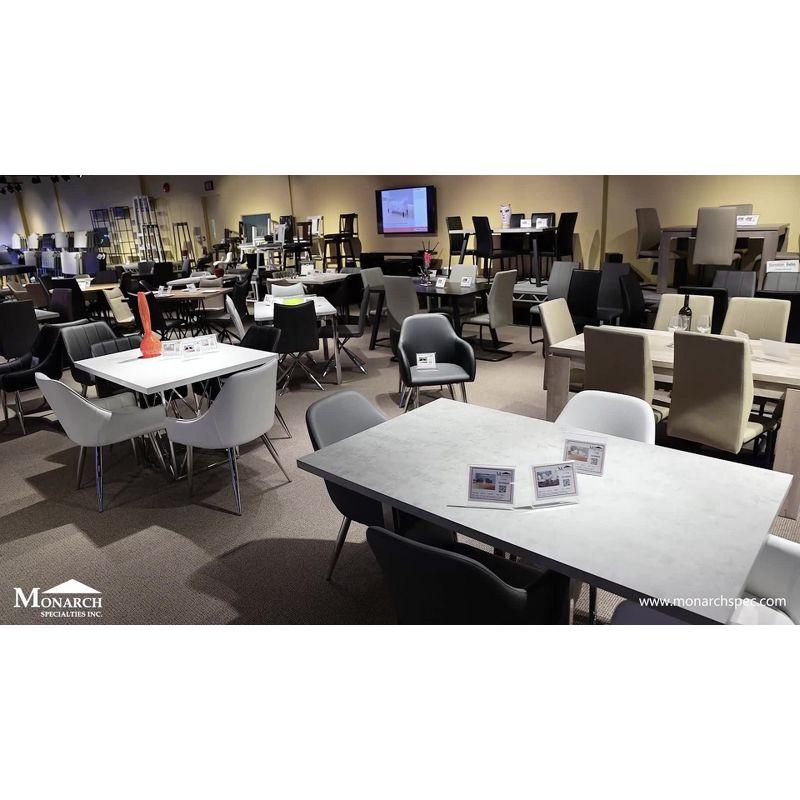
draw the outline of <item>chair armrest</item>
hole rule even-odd
[[[411,378],[411,365],[405,351],[398,344],[397,351],[397,355],[401,377],[404,383],[408,386],[410,386]]]
[[[474,352],[470,344],[459,338],[454,343],[455,361],[460,366],[468,373],[471,381],[475,379],[476,369],[476,361]]]
[[[746,581],[746,591],[760,598],[785,600],[785,606],[775,606],[784,612],[796,623],[800,623],[800,544],[769,534]]]

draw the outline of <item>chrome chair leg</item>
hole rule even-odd
[[[77,475],[76,490],[81,490],[82,477],[84,469],[86,454],[86,447],[80,447],[77,465]]]
[[[26,431],[24,421],[24,417],[21,400],[19,392],[16,392],[15,399],[16,411],[19,421],[22,435],[26,435]]]
[[[290,439],[292,436],[287,424],[284,419],[282,414],[277,406],[275,408],[275,414],[276,418],[284,429]]]
[[[238,468],[235,451],[233,447],[226,450],[231,474],[231,478],[236,508],[236,513],[241,516],[241,502],[239,481]]]
[[[4,420],[7,425],[9,420],[8,413],[8,409],[7,396],[5,390],[1,390],[0,394],[2,394],[2,404],[3,406]]]
[[[193,493],[193,446],[189,445],[188,444],[186,452],[186,470],[188,491],[190,498]]]
[[[454,391],[453,384],[448,384],[448,388],[452,399],[455,401],[455,395]]]
[[[403,413],[407,412],[411,399],[414,394],[414,389],[411,387],[406,387],[406,394],[405,399],[403,403]]]
[[[317,379],[311,371],[305,364],[301,362],[297,362],[301,368],[305,373],[317,386],[320,390],[325,391],[324,387]]]
[[[148,437],[156,454],[159,464],[168,477],[170,473],[165,461],[163,454],[159,446],[155,433],[149,433]],[[177,475],[173,476],[177,478]]]
[[[273,445],[266,434],[262,434],[261,438],[263,442],[278,466],[283,473],[288,482],[292,482],[283,466]]]
[[[96,482],[96,489],[99,511],[103,513],[104,507],[103,484],[102,447],[95,447],[95,460]]]
[[[466,388],[464,383],[461,383],[460,385],[462,397],[464,403],[468,403]]]
[[[347,517],[343,517],[338,534],[326,577],[326,581],[330,581],[348,532],[351,522],[351,520]]]

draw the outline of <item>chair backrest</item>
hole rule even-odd
[[[698,210],[696,238],[692,260],[696,265],[729,266],[733,263],[736,242],[736,207],[705,207]]]
[[[296,282],[285,285],[275,282],[269,284],[271,294],[276,297],[297,297],[305,295],[305,289],[302,283]]]
[[[513,297],[517,274],[516,270],[499,271],[495,274],[487,300],[487,304],[491,327],[495,330],[499,328],[513,325]]]
[[[532,224],[535,229],[537,220],[542,219],[546,220],[549,228],[555,226],[556,218],[555,212],[550,211],[548,212],[535,212],[531,214],[531,218]]]
[[[78,281],[74,278],[61,278],[54,281],[54,287],[70,290],[70,299],[72,310],[72,319],[79,319],[87,316],[87,311],[83,292]]]
[[[646,305],[640,282],[632,273],[622,274],[619,279],[623,313],[620,319],[620,324],[624,326],[638,327],[643,323],[646,311]]]
[[[384,422],[386,418],[377,408],[358,392],[348,390],[344,390],[318,400],[306,410],[306,423],[310,439],[315,451],[347,438]],[[381,523],[383,518],[381,503],[339,485],[326,481],[326,487],[332,501],[340,513],[357,522],[368,525]]]
[[[260,350],[268,352],[274,352],[281,335],[281,330],[273,326],[252,325],[244,334],[241,339],[240,346],[252,349]]]
[[[774,272],[765,274],[763,285],[763,291],[782,292],[800,292],[800,272],[796,273],[777,273]]]
[[[753,212],[753,203],[748,204],[727,204],[720,207],[723,208],[732,208],[736,209],[736,215],[751,215]]]
[[[225,308],[225,299],[226,295],[221,294],[204,297],[201,306],[204,311],[223,311]],[[219,278],[204,278],[199,281],[199,288],[223,288],[223,281],[221,277]]]
[[[573,239],[578,213],[576,212],[562,212],[559,216],[556,234],[557,252],[556,254],[557,258],[567,254],[572,255],[574,250],[573,243]]]
[[[630,274],[631,268],[629,263],[623,263],[610,262],[602,265],[600,281],[598,292],[598,307],[606,309],[617,309],[622,310],[623,306],[620,278],[625,275]]]
[[[273,230],[272,235],[273,239],[272,244],[282,246],[285,244],[286,232],[286,224],[284,223],[282,224],[273,224]]]
[[[737,453],[741,450],[754,396],[749,344],[746,340],[732,337],[713,336],[677,331],[675,335],[673,381],[669,416],[667,422],[669,435],[709,446],[728,452]]]
[[[736,297],[753,297],[755,294],[757,273],[750,270],[716,270],[711,288],[726,288],[729,298]]]
[[[382,269],[379,267],[373,267],[369,268],[362,268],[360,272],[365,287],[376,288],[380,288],[384,286],[384,277]]]
[[[671,318],[677,315],[680,309],[684,304],[685,296],[681,294],[670,294],[661,294],[657,313],[653,328],[664,331],[668,330],[669,322]],[[694,324],[698,316],[707,315],[711,320],[713,313],[714,299],[708,296],[690,295],[689,300],[689,306],[693,314],[692,319]]]
[[[233,323],[237,336],[241,339],[245,333],[245,329],[238,311],[234,302],[231,296],[227,295],[225,298],[225,307]]]
[[[154,264],[152,273],[157,285],[165,285],[175,277],[175,270],[172,262],[158,262]]]
[[[129,324],[134,322],[134,317],[131,311],[128,303],[120,288],[116,288],[103,291],[106,301],[116,322],[120,324]]]
[[[410,367],[416,366],[416,353],[436,353],[436,363],[454,363],[456,359],[455,351],[456,347],[455,343],[460,340],[447,317],[441,314],[431,313],[420,313],[415,315],[407,317],[402,324],[398,344],[398,350],[404,355]]]
[[[0,353],[7,359],[16,358],[30,353],[33,344],[37,337],[39,330],[33,302],[29,300],[13,301],[0,303]]]
[[[195,420],[189,420],[192,427],[192,440],[196,446],[212,449],[227,449],[251,442],[268,432],[273,427],[276,395],[277,357],[265,364],[249,370],[237,372],[227,378],[213,403],[203,415]]]
[[[380,526],[370,526],[367,531],[367,540],[382,571],[391,595],[399,624],[512,624],[524,621],[546,623],[563,619],[566,594],[562,590],[560,599],[553,573],[547,573],[528,590],[509,585],[482,563],[463,554],[431,546],[390,532]],[[531,607],[529,592],[535,596],[535,604]]]
[[[72,291],[67,288],[54,288],[51,293],[48,308],[52,311],[58,313],[61,321],[74,321],[72,302]]]
[[[539,307],[546,353],[550,346],[576,336],[576,330],[566,301],[563,297],[542,302]]]
[[[572,273],[580,268],[579,262],[570,261],[556,261],[552,264],[549,281],[547,285],[547,300],[561,298],[567,299]]]
[[[393,322],[393,327],[400,328],[406,318],[419,313],[420,309],[413,278],[406,276],[384,276],[385,298],[387,308]]]
[[[87,324],[73,327],[62,328],[62,339],[67,357],[70,363],[70,370],[73,377],[77,382],[86,385],[95,385],[95,377],[75,366],[76,362],[92,357],[92,345],[98,342],[116,338],[114,333],[106,322],[92,322]]]
[[[82,447],[94,447],[106,443],[103,435],[105,426],[111,421],[112,413],[93,404],[59,380],[52,379],[40,372],[36,372],[35,378],[41,392],[70,440]]]
[[[587,326],[583,329],[585,353],[584,389],[617,393],[639,398],[648,404],[652,403],[654,391],[654,375],[648,340],[644,334],[621,330],[613,326]]]
[[[92,279],[92,283],[101,284],[106,284],[117,283],[118,281],[116,270],[112,269],[105,269],[97,272]]]
[[[26,301],[30,299],[28,295],[24,284],[19,276],[12,275],[7,278],[7,285],[15,299],[19,301]]]
[[[642,254],[646,252],[658,251],[660,244],[661,226],[658,211],[654,208],[636,208],[637,230],[637,244],[636,248],[638,257],[643,257]]]
[[[314,302],[310,300],[293,307],[276,302],[274,310],[274,326],[281,330],[281,335],[278,345],[280,353],[295,353],[316,352],[319,346],[319,332]]]
[[[456,264],[451,267],[448,280],[459,283],[463,277],[471,277],[474,283],[477,276],[477,266],[473,264]]]
[[[451,255],[459,253],[463,244],[464,235],[460,234],[448,233],[449,241],[449,251]],[[448,232],[455,230],[462,230],[463,226],[460,216],[450,216],[446,218],[446,224]]]
[[[611,393],[606,391],[584,390],[571,398],[556,420],[557,424],[639,441],[648,444],[655,444],[655,419],[651,406],[642,399],[628,394]]]
[[[720,333],[727,312],[729,299],[727,290],[723,288],[688,286],[683,286],[678,288],[678,296],[685,296],[687,293],[693,296],[705,296],[713,299],[713,310],[711,318],[711,333],[716,334]],[[696,329],[698,320],[693,317],[692,322],[692,327]]]
[[[733,336],[736,329],[745,333],[753,339],[768,339],[776,341],[785,341],[791,307],[791,303],[787,300],[776,299],[735,297],[729,301],[728,308],[721,330],[721,334],[727,336]]]
[[[137,335],[132,336],[127,336],[95,342],[91,345],[91,357],[95,357],[133,350],[139,347],[141,343],[141,337]]]
[[[32,301],[35,308],[46,309],[49,303],[49,294],[44,285],[40,282],[33,282],[26,285],[27,298]]]
[[[598,299],[601,276],[600,270],[576,270],[572,272],[567,298],[567,303],[571,314],[576,317],[595,318],[598,306]]]
[[[493,251],[493,238],[492,229],[488,217],[484,216],[473,216],[472,218],[475,237],[475,249],[477,254],[481,257],[490,257]]]
[[[339,231],[341,234],[356,235],[358,234],[358,213],[345,213],[339,215]]]

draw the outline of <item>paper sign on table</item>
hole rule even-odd
[[[460,283],[461,288],[469,288],[472,286],[473,278],[470,276],[465,276],[461,278]]]
[[[548,227],[548,220],[545,218],[536,218],[536,230],[544,229]]]
[[[754,226],[758,224],[760,214],[752,214],[750,215],[737,215],[736,220],[737,226]]]
[[[553,464],[536,466],[531,466],[532,479],[534,494],[534,504],[568,501],[577,501],[578,492],[575,467],[572,462],[561,462]]]
[[[468,484],[467,501],[474,503],[490,503],[513,507],[515,474],[515,469],[510,467],[470,466],[468,473]]]
[[[577,472],[599,476],[603,474],[606,445],[599,442],[586,441],[567,439],[564,448],[564,461],[573,461]]]
[[[766,273],[795,273],[800,272],[800,260],[796,259],[786,259],[784,260],[774,260],[766,262]]]
[[[519,223],[519,227],[522,228],[531,228],[532,226],[532,220],[526,219],[522,219]]]
[[[447,277],[445,276],[441,276],[436,279],[436,288],[446,288]]]

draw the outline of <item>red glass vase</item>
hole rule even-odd
[[[158,336],[152,331],[149,307],[147,300],[146,293],[139,291],[137,300],[143,331],[143,337],[140,346],[142,357],[147,358],[155,357],[160,355],[162,351],[162,344]]]

